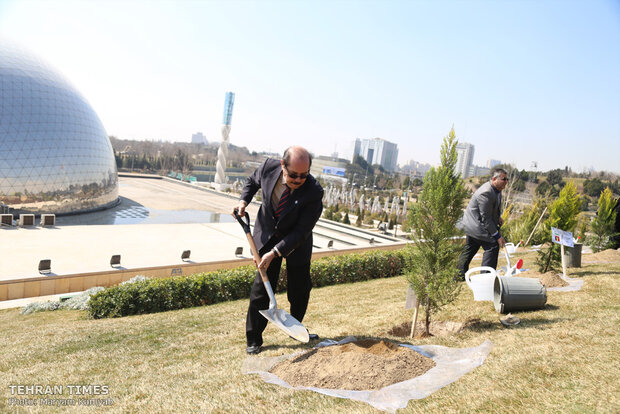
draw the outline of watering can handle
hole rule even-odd
[[[511,267],[510,257],[506,246],[504,244],[504,250],[507,262],[507,269],[510,269]]]
[[[483,272],[488,273],[496,273],[496,271],[494,268],[487,266],[483,266],[479,267],[476,267],[468,270],[465,274],[465,280],[468,285],[471,286],[471,281],[470,274],[474,273],[478,274],[482,274]]]

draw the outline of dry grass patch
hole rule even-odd
[[[620,303],[620,263],[600,263],[569,270],[569,276],[584,278],[584,288],[576,292],[548,292],[548,307],[540,311],[516,313],[522,322],[513,328],[503,328],[491,302],[474,302],[471,291],[465,286],[456,302],[437,315],[436,320],[464,323],[459,334],[412,340],[387,334],[392,327],[411,321],[412,311],[404,309],[406,281],[401,277],[314,289],[305,325],[324,338],[339,339],[352,334],[361,338],[385,338],[392,341],[460,347],[476,346],[489,338],[495,346],[484,364],[459,380],[423,400],[411,401],[403,412],[526,412],[620,412],[617,385],[620,379]],[[242,376],[241,365],[246,356],[244,331],[247,300],[242,300],[204,307],[115,319],[89,320],[80,311],[60,311],[20,315],[18,310],[0,310],[0,325],[4,334],[0,339],[0,412],[15,411],[8,404],[11,384],[100,384],[108,386],[115,405],[97,411],[124,413],[168,413],[172,412],[259,413],[371,413],[377,411],[362,403],[328,397],[310,392],[295,391],[263,383],[258,376]],[[271,326],[265,332],[265,355],[273,356],[306,350],[311,346],[294,342]],[[34,407],[27,412],[82,412],[83,408]],[[522,256],[526,267],[533,267],[533,252]],[[285,295],[278,295],[279,303],[287,304]]]

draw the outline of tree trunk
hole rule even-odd
[[[430,316],[431,310],[430,301],[427,295],[427,300],[425,314],[425,327],[426,335],[429,336],[430,336]]]
[[[553,244],[549,247],[548,257],[545,268],[544,267],[543,273],[546,273],[548,270],[550,263],[553,251],[553,249],[555,245]]]

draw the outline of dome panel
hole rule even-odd
[[[18,212],[49,213],[61,214],[83,212],[107,207],[116,204],[118,197],[118,176],[113,150],[101,121],[88,103],[70,83],[54,70],[33,55],[0,37],[0,202],[7,204]]]

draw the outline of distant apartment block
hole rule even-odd
[[[192,138],[191,143],[194,144],[208,144],[208,142],[206,138],[202,133],[203,132],[198,132],[194,134],[192,134]]]
[[[490,168],[486,167],[484,167],[473,165],[471,171],[471,176],[478,177],[488,175],[490,174]]]
[[[357,154],[364,159],[371,165],[378,164],[388,171],[394,172],[397,168],[398,149],[398,145],[381,138],[375,138],[371,139],[356,139],[353,144],[353,152],[351,157],[352,161]]]
[[[412,178],[418,178],[422,179],[426,174],[430,170],[431,166],[430,164],[418,162],[413,160],[411,160],[401,168],[401,172],[408,175]]]
[[[501,164],[501,161],[499,160],[492,159],[488,159],[486,165],[487,168],[490,169],[491,169],[497,165]]]
[[[464,143],[458,143],[456,147],[457,155],[457,159],[456,172],[461,175],[462,178],[466,178],[470,176],[473,171],[470,170],[473,164],[473,159],[475,147],[471,144],[463,142]]]

